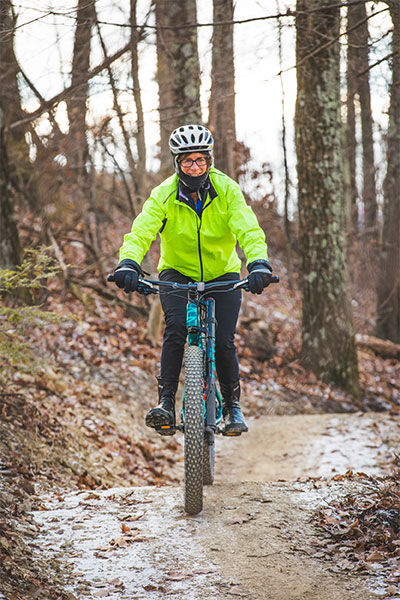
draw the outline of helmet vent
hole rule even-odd
[[[171,151],[175,156],[181,154],[199,151],[208,153],[211,157],[214,143],[211,132],[205,127],[201,125],[195,125],[191,124],[182,126],[176,129],[170,134],[169,145]]]

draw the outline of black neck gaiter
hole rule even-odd
[[[187,189],[191,193],[196,192],[200,189],[203,188],[207,181],[209,174],[208,170],[203,174],[199,176],[195,177],[184,173],[180,167],[178,169],[178,175],[179,179]]]

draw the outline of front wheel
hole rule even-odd
[[[203,460],[204,426],[203,389],[203,350],[197,346],[191,346],[186,349],[185,356],[185,404],[184,437],[184,505],[186,513],[193,515],[197,514],[202,510],[203,502]]]

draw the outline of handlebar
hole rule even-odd
[[[142,295],[157,294],[160,287],[168,287],[172,290],[182,290],[187,291],[192,290],[201,293],[205,293],[213,290],[228,291],[232,291],[238,289],[244,289],[248,292],[248,278],[237,281],[233,280],[206,283],[204,282],[191,282],[184,284],[169,281],[151,280],[144,279],[139,277],[137,292]],[[270,281],[266,287],[272,283],[279,283],[279,276],[272,276]],[[115,282],[115,278],[111,273],[107,277],[107,282]]]

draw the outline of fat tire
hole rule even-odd
[[[186,512],[191,515],[195,515],[202,511],[203,503],[203,458],[204,436],[203,393],[203,350],[197,346],[191,346],[186,349],[185,356],[185,411],[184,434],[184,507]]]
[[[203,455],[203,485],[212,485],[214,481],[214,464],[215,444],[209,445],[207,442],[206,436],[204,440]]]

